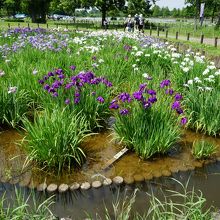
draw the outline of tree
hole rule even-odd
[[[13,15],[13,16],[20,11],[21,7],[20,9],[21,4],[21,0],[3,0],[5,1],[0,1],[0,5],[2,5],[7,12],[8,17],[9,15]]]
[[[23,0],[23,9],[27,11],[31,17],[33,23],[46,23],[46,14],[48,13],[50,2],[52,0]]]
[[[162,10],[162,15],[163,17],[167,17],[170,16],[170,11],[168,7],[163,7]]]
[[[153,17],[158,17],[162,15],[161,10],[159,6],[155,5],[152,10],[153,10],[153,15],[152,13]]]
[[[216,26],[217,27],[219,27],[220,25],[220,1],[218,0],[185,0],[186,3],[188,3],[194,8],[196,17],[197,18],[199,13],[200,7],[201,2],[205,3],[205,11],[210,10],[212,11],[212,16],[211,14],[212,19],[212,23],[216,14],[217,17],[218,15],[218,20]]]
[[[82,5],[83,7],[87,7],[91,6],[92,7],[96,7],[101,11],[102,15],[102,26],[104,21],[106,18],[108,10],[109,11],[114,10],[118,10],[123,9],[125,4],[125,0],[80,0],[82,1]]]
[[[139,14],[143,14],[145,16],[149,15],[151,13],[151,9],[150,11],[151,6],[152,6],[150,1],[148,0],[129,0],[128,3],[127,13],[132,15]]]
[[[71,15],[75,14],[75,9],[79,7],[81,7],[81,1],[79,0],[52,0],[50,6],[50,11],[54,12],[55,11],[59,11],[65,14]]]

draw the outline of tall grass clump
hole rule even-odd
[[[30,99],[28,94],[25,90],[21,90],[15,86],[7,86],[7,83],[1,82],[1,79],[0,81],[1,85],[0,90],[0,107],[1,105],[0,112],[0,122],[1,124],[5,124],[5,123],[13,127],[16,127],[21,121],[23,117],[29,110],[29,105]]]
[[[53,170],[59,173],[65,168],[69,169],[75,165],[77,166],[81,166],[86,156],[82,149],[80,147],[81,142],[86,136],[88,132],[88,124],[85,119],[80,113],[76,114],[74,111],[70,113],[67,109],[59,110],[61,109],[56,109],[51,112],[50,110],[45,110],[42,114],[38,113],[35,116],[33,123],[27,119],[23,119],[24,128],[27,133],[26,137],[24,139],[23,145],[29,154],[29,158],[39,163],[44,165],[48,169]]]
[[[220,113],[219,108],[220,98],[219,91],[218,87],[206,87],[208,86],[203,87],[195,88],[197,87],[191,85],[188,89],[185,101],[185,105],[187,106],[187,111],[190,123],[189,126],[197,131],[203,132],[204,133],[215,136],[220,134]]]
[[[215,153],[217,148],[216,147],[215,145],[207,141],[203,140],[199,140],[194,142],[192,148],[192,152],[193,156],[197,159],[205,159],[210,157]]]
[[[157,153],[164,153],[171,148],[176,141],[180,138],[181,131],[179,119],[183,125],[187,123],[187,118],[183,116],[183,110],[180,102],[183,98],[179,93],[175,93],[170,86],[171,84],[170,80],[163,80],[160,85],[161,89],[157,92],[149,87],[146,83],[140,85],[138,91],[136,91],[131,95],[125,92],[120,94],[111,102],[110,109],[116,110],[115,112],[116,122],[113,128],[117,138],[121,140],[124,144],[134,151],[143,158],[146,159]],[[166,91],[163,90],[166,86]]]
[[[54,71],[49,73],[39,80],[39,83],[42,84],[43,88],[51,97],[51,102],[48,103],[48,98],[46,103],[43,102],[44,108],[54,108],[55,105],[63,110],[67,105],[70,111],[81,112],[84,116],[88,123],[91,130],[100,127],[105,119],[109,117],[110,113],[108,106],[111,92],[110,87],[112,87],[112,83],[103,77],[96,77],[94,73],[90,71],[82,71],[76,75],[71,76],[65,75],[63,69],[57,69]],[[69,67],[73,70],[75,70],[75,66]]]
[[[35,195],[34,195],[32,191],[26,199],[26,196],[22,192],[17,189],[15,189],[15,197],[7,199],[4,193],[2,197],[1,196],[0,203],[0,219],[3,220],[13,220],[27,219],[38,220],[54,220],[56,219],[52,212],[51,213],[50,207],[53,203],[51,197],[47,199],[43,202],[42,203],[38,202]],[[11,200],[13,201],[8,201]]]
[[[214,219],[212,212],[214,211],[214,207],[207,207],[206,203],[206,199],[203,195],[201,191],[196,191],[193,187],[190,191],[189,186],[189,181],[185,184],[183,184],[177,180],[173,180],[180,186],[180,191],[172,190],[168,190],[162,192],[162,199],[157,198],[153,193],[147,193],[150,201],[146,201],[146,205],[148,203],[150,204],[144,213],[145,214],[140,214],[136,211],[134,211],[134,207],[138,191],[137,188],[131,196],[124,195],[121,199],[118,195],[115,200],[113,200],[111,209],[107,208],[105,210],[103,218],[97,212],[96,219],[101,220],[101,219],[110,220],[110,219],[125,220],[133,219],[136,220],[172,220],[176,219],[180,220],[209,220]]]
[[[148,219],[155,220],[162,219],[160,220],[171,219],[197,220],[199,219],[208,220],[212,219],[212,212],[213,207],[206,207],[206,200],[203,195],[201,191],[196,192],[194,187],[189,191],[189,180],[185,185],[180,182],[175,180],[181,188],[180,193],[179,191],[167,190],[167,192],[171,195],[169,196],[164,195],[164,201],[162,201],[152,194],[150,202],[150,207],[147,214],[143,217],[137,219]]]

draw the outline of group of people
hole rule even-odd
[[[130,14],[129,16],[128,14],[128,16],[125,21],[125,30],[127,30],[129,32],[136,30],[138,30],[140,32],[144,32],[144,26],[145,20],[142,14],[138,15],[137,13],[134,17],[133,19]]]

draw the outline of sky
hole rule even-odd
[[[182,8],[186,5],[184,5],[185,0],[157,0],[156,5],[160,6],[161,7],[166,7],[166,5],[169,9],[178,8]]]

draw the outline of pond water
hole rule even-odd
[[[169,151],[167,155],[159,155],[149,160],[143,161],[134,152],[129,152],[107,169],[103,170],[103,166],[118,152],[124,147],[117,143],[113,140],[113,136],[109,131],[92,136],[84,142],[82,147],[88,156],[86,162],[80,170],[73,170],[69,173],[66,173],[61,176],[44,171],[36,166],[31,166],[26,162],[24,153],[19,145],[19,141],[24,137],[14,130],[4,130],[0,135],[0,177],[2,182],[20,183],[20,185],[29,185],[32,189],[44,181],[48,184],[53,183],[61,184],[62,183],[70,184],[74,182],[93,181],[96,176],[100,174],[106,177],[112,178],[119,175],[123,177],[126,183],[133,183],[134,181],[149,180],[154,177],[169,176],[173,173],[180,171],[192,170],[198,167],[202,167],[206,163],[213,162],[213,160],[199,161],[194,159],[191,153],[191,148],[193,141],[203,139],[212,142],[217,146],[218,150],[216,157],[220,157],[220,138],[213,138],[190,131],[184,131],[180,142],[175,145],[173,149]]]
[[[161,189],[164,193],[167,189],[181,191],[180,185],[170,177],[153,178],[152,180],[136,184],[117,186],[113,185],[109,187],[102,187],[98,189],[90,189],[87,191],[82,191],[78,190],[74,192],[68,192],[64,194],[56,194],[54,198],[55,204],[51,208],[54,214],[59,217],[72,217],[72,219],[77,220],[85,219],[87,217],[86,212],[92,215],[93,219],[96,219],[96,213],[98,213],[103,220],[105,206],[109,209],[110,213],[113,213],[112,206],[112,202],[118,197],[123,201],[125,194],[128,196],[132,194],[137,187],[139,190],[136,196],[136,201],[133,208],[133,212],[145,213],[149,206],[149,196],[147,196],[146,192],[151,193],[152,190],[158,198],[162,198]],[[218,185],[220,181],[220,162],[215,162],[202,168],[198,168],[192,171],[180,172],[173,174],[172,177],[184,184],[190,179],[189,190],[193,185],[196,190],[201,190],[207,201],[207,206],[213,205],[218,208],[220,208],[220,193]],[[6,184],[0,183],[0,197],[5,191],[7,197],[10,198],[14,196],[14,186],[10,184]],[[18,188],[27,196],[28,196],[31,190],[27,187],[21,187],[14,185]],[[49,196],[45,194],[36,192],[35,191],[37,200],[43,200]]]
[[[55,203],[52,207],[53,212],[60,217],[65,217],[70,216],[74,219],[82,219],[86,217],[86,212],[91,214],[95,219],[95,214],[98,213],[103,217],[105,206],[112,210],[112,201],[118,196],[123,200],[125,193],[130,196],[137,187],[138,189],[134,210],[142,213],[147,210],[149,203],[149,198],[145,192],[149,193],[153,190],[156,196],[161,197],[161,190],[170,189],[180,191],[180,186],[172,178],[172,177],[185,184],[190,177],[190,187],[194,186],[202,191],[207,199],[208,205],[214,205],[220,209],[220,192],[218,189],[218,182],[220,182],[220,162],[214,162],[216,160],[198,161],[193,158],[190,151],[193,141],[204,139],[214,143],[219,148],[216,157],[219,161],[220,155],[220,138],[213,138],[190,131],[184,131],[181,141],[166,155],[158,155],[150,160],[143,161],[132,152],[128,153],[106,170],[101,170],[105,163],[124,147],[113,141],[113,136],[110,132],[106,132],[90,137],[84,142],[82,147],[88,155],[87,161],[83,166],[81,170],[75,170],[69,174],[58,177],[54,174],[50,174],[39,169],[24,162],[26,157],[19,145],[20,141],[24,136],[13,130],[5,130],[0,133],[0,175],[1,179],[0,190],[0,197],[6,190],[6,196],[10,198],[14,196],[15,186],[20,189],[28,196],[29,192],[36,186],[45,181],[49,184],[53,182],[70,184],[74,182],[93,181],[92,175],[100,174],[111,178],[118,175],[122,176],[127,184],[120,186],[111,185],[110,187],[102,187],[98,189],[91,189],[87,191],[78,190],[73,192],[68,192],[64,194],[56,194],[55,198]],[[38,198],[43,200],[50,195],[36,192]],[[144,179],[145,181],[139,182]]]

